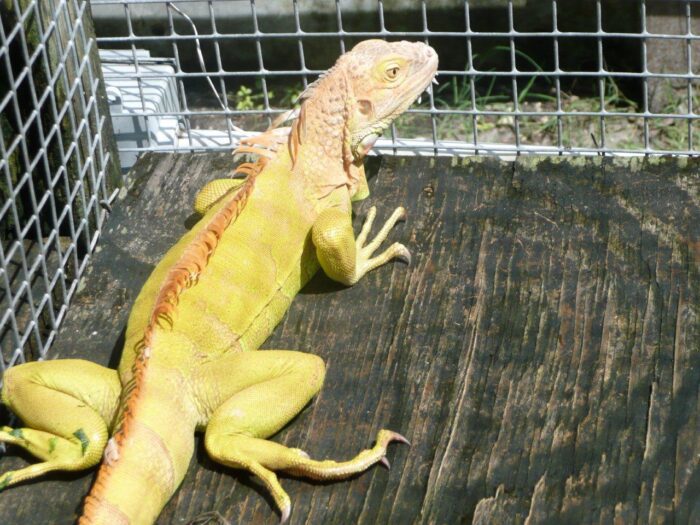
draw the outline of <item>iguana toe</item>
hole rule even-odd
[[[370,271],[388,262],[393,259],[399,259],[410,265],[411,259],[411,255],[408,249],[402,243],[394,243],[380,254],[373,256],[375,252],[386,239],[392,228],[400,221],[405,220],[406,216],[406,209],[401,206],[396,208],[377,234],[370,242],[366,242],[376,214],[376,207],[371,207],[361,231],[356,240],[356,273],[352,282],[357,282],[360,278]]]
[[[406,444],[410,446],[410,442],[402,435],[396,432],[391,431],[387,430],[381,430],[378,435],[377,442],[382,443],[386,446],[390,442],[394,441]]]

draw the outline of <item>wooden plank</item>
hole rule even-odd
[[[688,112],[688,82],[679,76],[687,74],[698,74],[700,67],[694,58],[700,50],[700,44],[695,40],[651,38],[646,41],[646,67],[651,74],[678,75],[679,77],[651,78],[646,81],[648,93],[650,111],[660,113],[671,111],[680,114]],[[646,5],[646,31],[658,35],[683,35],[689,33],[696,34],[700,29],[700,17],[695,9],[690,10],[691,16],[687,17],[689,5],[683,2],[657,2]]]
[[[320,457],[348,457],[369,444],[383,426],[403,432],[413,443],[410,447],[396,445],[389,451],[392,471],[376,468],[347,482],[326,484],[286,478],[281,481],[293,500],[292,523],[410,523],[669,522],[688,523],[700,521],[700,351],[700,162],[693,159],[521,159],[511,163],[488,158],[462,160],[387,158],[370,184],[372,196],[358,207],[357,225],[374,203],[384,218],[398,203],[407,205],[410,220],[391,235],[409,244],[415,258],[410,268],[398,263],[376,271],[353,288],[342,288],[320,275],[302,293],[265,347],[305,350],[323,356],[329,369],[322,393],[276,439]],[[149,154],[138,163],[135,186],[121,197],[55,349],[59,357],[83,356],[102,363],[116,363],[120,333],[138,288],[162,253],[186,229],[193,193],[208,178],[224,175],[231,165],[228,154],[162,155]],[[219,466],[207,458],[200,444],[185,481],[160,518],[160,524],[187,523],[213,510],[232,523],[277,523],[278,517],[257,479]],[[5,523],[71,523],[94,475],[59,475],[0,494],[0,515]],[[0,471],[16,467],[23,460],[10,456],[0,460]]]

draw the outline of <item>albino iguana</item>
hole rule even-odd
[[[397,433],[381,429],[374,446],[346,462],[312,460],[305,452],[267,440],[297,415],[321,387],[325,371],[322,359],[310,354],[279,350],[256,351],[282,318],[294,296],[321,266],[330,278],[351,286],[366,273],[394,258],[409,259],[408,249],[396,242],[379,255],[373,255],[405,210],[398,207],[372,241],[367,241],[375,214],[373,207],[356,239],[351,226],[351,201],[368,196],[362,160],[383,130],[431,85],[439,60],[428,44],[367,40],[339,58],[334,67],[303,91],[299,113],[289,129],[277,128],[246,142],[237,151],[258,154],[258,160],[237,167],[247,178],[214,181],[202,189],[194,206],[205,215],[160,261],[141,290],[130,313],[121,362],[117,371],[84,360],[60,360],[22,364],[5,371],[1,400],[26,424],[25,428],[0,428],[0,441],[20,446],[42,461],[0,476],[0,489],[57,470],[83,470],[103,461],[83,508],[79,524],[152,524],[184,478],[193,452],[195,431],[203,431],[206,450],[214,461],[251,472],[262,480],[286,521],[290,513],[291,503],[274,471],[323,480],[343,479],[383,461],[388,443],[405,440]]]

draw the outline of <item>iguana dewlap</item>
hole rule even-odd
[[[274,471],[325,480],[342,479],[383,461],[388,443],[403,437],[381,429],[375,446],[344,462],[312,460],[306,453],[267,440],[297,415],[322,386],[325,364],[314,355],[280,349],[256,352],[286,312],[293,297],[320,267],[333,279],[351,286],[369,271],[394,258],[409,259],[408,249],[397,242],[377,255],[373,255],[405,211],[398,207],[373,240],[367,241],[375,214],[373,207],[356,239],[351,226],[351,201],[368,196],[362,160],[376,139],[430,84],[437,70],[437,54],[426,44],[368,40],[339,58],[336,65],[303,92],[298,116],[289,128],[277,128],[244,143],[238,151],[258,155],[258,161],[241,165],[237,171],[248,176],[243,180],[214,181],[203,188],[194,205],[204,216],[160,261],[138,295],[129,318],[123,355],[117,372],[83,360],[61,360],[23,364],[6,370],[1,399],[24,421],[25,428],[0,428],[0,441],[21,446],[42,461],[0,476],[0,489],[54,470],[82,470],[102,462],[79,524],[151,524],[182,481],[193,453],[195,431],[204,432],[206,450],[214,461],[255,474],[264,482],[286,521],[292,506]]]

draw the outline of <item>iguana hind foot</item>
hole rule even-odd
[[[212,458],[225,464],[249,471],[261,480],[272,497],[281,514],[281,523],[287,521],[291,508],[291,501],[274,471],[283,471],[292,475],[326,481],[345,479],[366,470],[378,462],[389,468],[389,464],[386,455],[388,445],[392,442],[409,443],[404,437],[397,433],[387,430],[380,430],[374,447],[362,451],[353,458],[347,461],[319,460],[312,459],[302,450],[288,447],[268,440],[240,435],[219,437],[217,447],[208,447],[208,452]]]
[[[292,465],[282,470],[291,474],[323,481],[344,479],[366,470],[376,463],[380,463],[389,468],[386,452],[389,443],[394,442],[409,444],[408,440],[398,433],[383,429],[379,431],[375,444],[372,448],[363,450],[353,458],[347,461],[317,460],[302,456],[292,459]]]
[[[321,387],[325,373],[323,361],[314,355],[291,351],[268,350],[259,352],[247,352],[236,354],[207,366],[197,380],[205,385],[219,377],[227,377],[227,382],[220,382],[227,396],[213,411],[206,426],[205,437],[205,447],[210,457],[221,464],[249,471],[261,480],[272,497],[281,514],[282,522],[287,519],[291,506],[290,499],[280,484],[274,471],[287,464],[289,458],[304,458],[304,453],[298,449],[290,449],[265,439],[277,432],[302,410]]]
[[[205,431],[205,447],[210,457],[215,461],[234,468],[244,469],[258,477],[263,483],[280,511],[283,523],[289,514],[291,506],[290,499],[277,478],[276,470],[320,480],[343,479],[363,471],[378,462],[385,464],[385,455],[388,444],[393,441],[407,442],[400,434],[385,430],[379,432],[375,446],[361,452],[353,459],[341,462],[312,460],[303,450],[286,446],[267,440],[298,414],[321,387],[325,371],[323,361],[314,355],[291,351],[267,350],[253,353],[239,353],[207,365],[197,377],[197,383],[207,384],[213,381],[225,389],[218,392],[224,395],[214,406]],[[215,381],[220,377],[228,377],[227,383]]]

